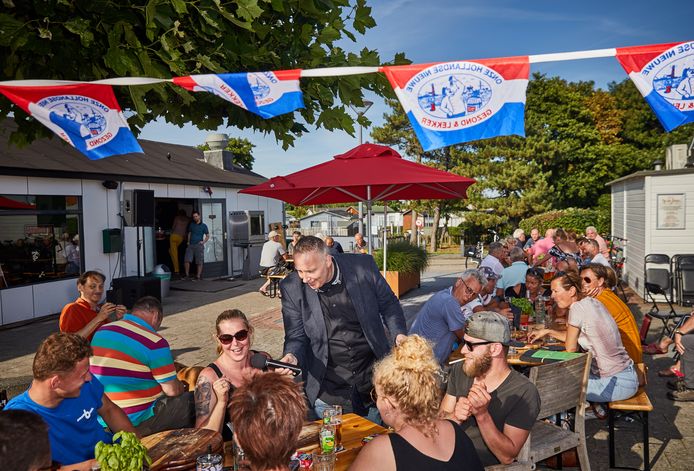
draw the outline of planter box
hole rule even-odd
[[[398,298],[411,290],[420,286],[420,272],[410,273],[402,273],[394,271],[386,271],[386,281]]]

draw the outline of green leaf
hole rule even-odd
[[[264,10],[258,6],[257,0],[237,0],[237,6],[238,4],[237,12],[238,16],[245,19],[250,22],[256,19],[262,14]]]
[[[175,12],[179,14],[183,14],[187,12],[187,6],[185,1],[183,0],[171,0],[171,3],[174,8]]]
[[[318,41],[327,43],[331,43],[340,38],[340,32],[331,26],[328,26],[321,30],[318,39]]]
[[[47,28],[39,27],[38,29],[40,38],[52,40],[52,35],[51,31]]]
[[[9,46],[11,43],[13,38],[17,35],[24,29],[24,23],[5,13],[0,13],[0,46]]]

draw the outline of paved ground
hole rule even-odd
[[[230,288],[215,292],[171,291],[171,295],[164,300],[165,315],[161,332],[170,343],[176,360],[189,365],[205,365],[215,358],[213,337],[214,320],[221,311],[231,308],[240,309],[249,316],[255,329],[253,343],[255,348],[267,351],[277,358],[281,354],[283,335],[279,300],[261,296],[257,292],[261,280],[230,284]],[[648,391],[655,408],[650,417],[650,444],[651,466],[654,471],[694,471],[694,403],[674,403],[666,397],[665,381],[657,376],[657,371],[671,364],[669,355],[646,356],[646,362],[650,369]],[[7,388],[10,398],[25,389],[31,378],[31,363],[36,347],[45,336],[57,330],[57,318],[10,329],[0,330],[0,389]],[[409,327],[421,305],[436,291],[450,285],[462,269],[460,257],[453,255],[434,257],[431,266],[423,275],[421,287],[409,293],[401,300]],[[617,465],[643,468],[641,432],[641,424],[620,421],[617,439]],[[592,420],[587,422],[588,449],[591,456],[592,470],[608,470],[606,421]],[[641,299],[631,293],[630,304],[639,324],[643,313],[650,306],[641,304]],[[651,337],[655,336],[657,326],[654,322]]]

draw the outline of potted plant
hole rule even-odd
[[[387,259],[386,270],[386,280],[389,285],[398,298],[402,295],[420,285],[420,276],[422,271],[427,267],[429,260],[429,254],[424,249],[404,241],[399,241],[388,244],[386,254]],[[373,255],[375,260],[381,271],[383,270],[383,249],[375,250]]]

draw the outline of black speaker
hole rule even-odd
[[[154,191],[148,190],[135,190],[135,226],[152,227],[155,225],[155,212]]]
[[[112,280],[112,293],[109,297],[115,304],[123,304],[130,310],[135,302],[142,297],[147,296],[152,296],[161,301],[161,281],[158,277],[146,276],[144,277],[130,276],[126,277],[116,278]]]

